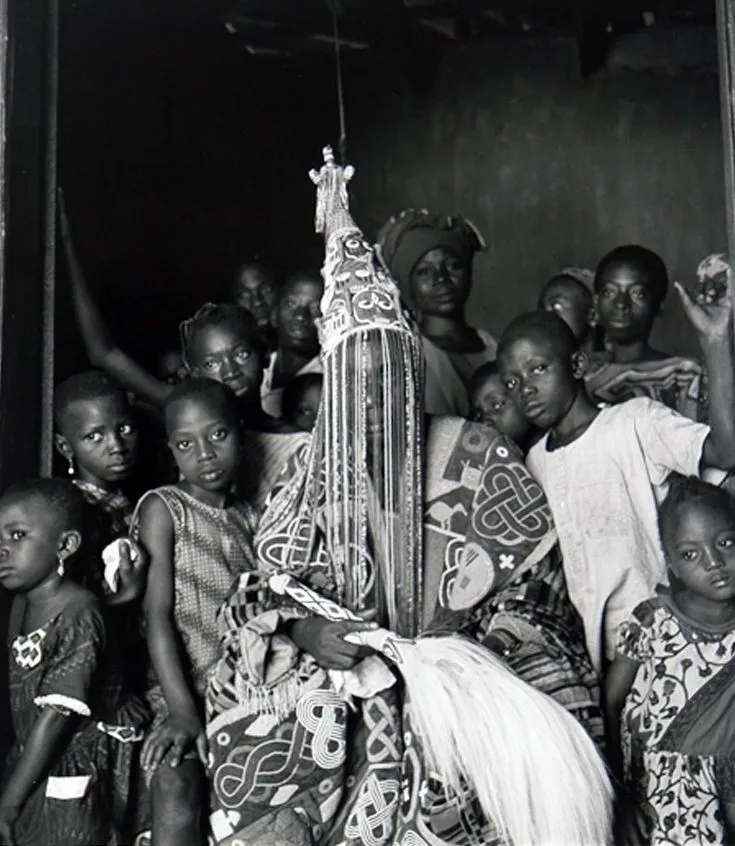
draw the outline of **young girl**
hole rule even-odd
[[[15,594],[9,628],[10,654],[10,695],[15,745],[6,769],[0,801],[0,842],[17,846],[80,846],[110,843],[124,828],[135,744],[141,739],[145,713],[139,701],[123,699],[119,655],[114,651],[115,637],[106,635],[102,611],[94,596],[66,576],[71,558],[81,547],[89,509],[80,491],[67,481],[56,479],[35,480],[13,487],[0,499],[0,583]]]
[[[239,417],[248,431],[246,442],[247,452],[238,482],[241,496],[257,508],[261,508],[289,456],[304,443],[305,436],[286,424],[267,415],[262,409],[260,393],[265,364],[266,348],[255,319],[248,311],[234,304],[207,304],[181,326],[181,352],[189,375],[217,380],[229,386],[237,397]],[[88,355],[93,364],[109,373],[124,387],[152,406],[162,408],[174,387],[148,373],[115,344],[87,285],[74,248],[68,220],[61,201],[60,206],[61,233],[70,273],[74,306]]]
[[[138,452],[138,432],[133,411],[122,388],[107,375],[99,371],[91,371],[71,376],[56,389],[54,400],[54,413],[56,426],[55,443],[57,451],[68,462],[69,474],[95,513],[94,535],[85,545],[96,565],[84,575],[86,585],[110,604],[123,604],[143,594],[145,571],[139,556],[135,567],[126,550],[119,574],[119,589],[113,593],[104,583],[101,556],[102,549],[115,539],[127,536],[132,514],[131,505],[121,486],[127,481],[133,469]]]
[[[208,762],[201,707],[209,670],[219,656],[219,640],[215,616],[237,576],[254,566],[252,539],[256,524],[255,511],[246,503],[233,500],[231,493],[243,446],[236,398],[226,386],[207,379],[190,379],[178,385],[166,402],[165,415],[169,444],[182,478],[178,484],[152,490],[138,503],[133,525],[151,558],[144,604],[149,652],[157,683],[148,694],[155,714],[153,731],[146,741],[143,753],[143,766],[152,772],[153,842],[158,846],[201,843],[202,764]]]
[[[678,844],[730,843],[735,835],[735,654],[735,505],[729,494],[696,478],[676,479],[659,511],[659,524],[673,588],[660,588],[656,597],[640,604],[620,631],[617,654],[606,681],[606,705],[613,760],[623,776],[623,836],[630,842]]]

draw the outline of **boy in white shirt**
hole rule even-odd
[[[617,628],[639,602],[651,596],[656,585],[667,580],[657,525],[657,504],[665,496],[669,474],[698,475],[705,466],[730,470],[735,464],[735,374],[732,350],[732,303],[729,294],[717,302],[695,302],[677,285],[685,310],[702,344],[710,385],[710,426],[693,422],[649,398],[638,398],[600,410],[584,391],[585,357],[569,327],[556,314],[533,312],[515,319],[505,330],[497,351],[500,374],[515,404],[532,424],[547,433],[529,452],[526,463],[544,488],[557,526],[570,595],[584,621],[588,650],[598,671],[614,656]]]

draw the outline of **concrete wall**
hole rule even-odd
[[[571,40],[490,41],[484,45],[446,50],[431,88],[417,89],[396,63],[377,62],[370,71],[347,79],[350,156],[358,171],[354,184],[354,212],[361,225],[372,234],[389,215],[408,205],[464,214],[475,222],[489,243],[489,252],[477,258],[472,314],[477,322],[497,333],[519,311],[533,307],[539,287],[550,274],[567,265],[593,266],[605,251],[623,242],[639,242],[661,253],[675,278],[690,282],[698,261],[708,252],[725,249],[724,198],[717,78],[714,73],[692,71],[681,73],[638,71],[604,72],[587,81],[581,80],[575,45]],[[674,351],[696,351],[696,345],[672,295],[659,324],[656,341]]]

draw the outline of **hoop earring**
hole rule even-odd
[[[65,566],[63,558],[58,558],[57,573],[60,579],[64,577],[65,573]]]

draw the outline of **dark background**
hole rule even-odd
[[[486,236],[490,250],[477,261],[471,320],[497,334],[517,311],[532,307],[544,278],[567,264],[593,266],[605,251],[622,242],[637,241],[661,252],[675,278],[691,282],[697,263],[706,253],[725,249],[723,178],[714,28],[691,27],[638,33],[617,45],[600,69],[583,79],[576,39],[551,30],[464,41],[445,40],[428,52],[386,36],[370,49],[343,53],[349,159],[358,168],[352,191],[354,216],[371,237],[386,217],[409,205],[468,215]],[[293,57],[250,55],[242,39],[224,29],[227,3],[166,0],[79,0],[62,4],[59,169],[84,266],[121,344],[146,363],[177,343],[176,323],[204,301],[225,296],[235,262],[259,254],[273,259],[283,272],[320,266],[321,244],[312,229],[314,193],[306,171],[320,162],[321,146],[338,139],[334,62],[330,51],[296,51]],[[59,378],[85,364],[65,298],[65,278],[59,276]],[[656,339],[672,351],[697,352],[674,299],[669,300]]]

